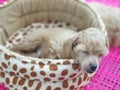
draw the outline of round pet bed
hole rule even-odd
[[[91,79],[94,75],[96,73],[90,74],[89,74],[81,70],[79,66],[79,62],[74,61],[76,60],[60,59],[42,59],[30,57],[26,57],[10,51],[4,47],[6,40],[15,32],[21,28],[25,27],[34,22],[38,22],[40,19],[41,21],[48,20],[46,21],[52,20],[63,21],[61,22],[69,23],[79,29],[76,30],[81,30],[86,28],[93,27],[100,29],[102,32],[106,34],[105,28],[103,23],[101,19],[94,9],[85,3],[79,0],[17,0],[7,5],[0,8],[0,44],[1,42],[0,49],[0,82],[1,82],[7,87],[11,90],[74,90],[78,88],[80,88],[86,85]]]

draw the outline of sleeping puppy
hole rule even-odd
[[[81,31],[75,36],[72,38],[66,41],[64,45],[64,51],[65,49],[64,53],[65,51],[64,55],[66,56],[72,56],[73,59],[73,57],[77,60],[79,60],[82,68],[83,69],[89,73],[93,73],[97,68],[99,64],[100,60],[100,58],[108,53],[108,40],[105,34],[100,31],[100,30],[93,28],[88,28],[88,29]],[[70,55],[71,54],[68,52],[72,52],[72,55]],[[69,54],[69,55],[66,55],[68,54]]]
[[[37,49],[39,54],[38,53],[38,57],[43,58],[48,58],[52,59],[54,58],[68,59],[72,59],[79,60],[80,64],[82,68],[83,69],[89,73],[91,73],[95,72],[99,64],[99,61],[101,57],[105,55],[108,51],[108,43],[106,35],[99,30],[95,28],[89,28],[85,30],[78,32],[72,30],[66,29],[68,30],[61,28],[47,28],[49,29],[45,29],[41,30],[41,29],[34,30],[26,35],[27,36],[23,37],[24,39],[24,43],[21,43],[17,45],[14,45],[14,47],[10,49],[14,51],[19,51],[32,52]]]
[[[91,6],[95,7],[95,8],[98,12],[103,20],[104,24],[105,24],[109,39],[110,45],[116,47],[120,46],[120,18],[119,20],[120,14],[120,8],[115,8],[106,6],[101,4],[95,3],[90,3]]]

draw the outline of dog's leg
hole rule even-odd
[[[56,52],[54,52],[56,51],[51,48],[46,48],[48,49],[43,49],[45,50],[41,53],[40,57],[43,58],[54,59],[58,59],[59,58]]]
[[[26,40],[26,41],[18,43],[19,44],[12,45],[14,46],[10,48],[10,50],[14,51],[18,52],[16,51],[27,52],[32,52],[36,50],[40,45],[39,46],[39,42],[36,41],[32,42]]]

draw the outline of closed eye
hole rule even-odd
[[[103,57],[105,55],[101,52],[96,52],[96,56],[97,54],[99,58]]]
[[[87,51],[82,51],[84,54],[89,55],[89,52]]]
[[[97,57],[101,57],[100,58],[104,56],[104,54],[100,51],[96,51],[93,53],[99,56]]]
[[[104,56],[104,54],[98,54],[98,55],[100,58]]]

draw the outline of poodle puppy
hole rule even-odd
[[[95,8],[98,12],[103,20],[104,23],[106,27],[106,31],[107,31],[110,44],[110,46],[112,46],[116,47],[120,46],[120,18],[119,20],[120,14],[120,9],[119,8],[115,8],[111,7],[96,3],[90,3],[91,6],[95,7]]]
[[[44,58],[55,58],[60,59],[58,58],[67,59],[74,59],[79,61],[82,69],[83,69],[89,73],[91,73],[95,72],[99,64],[99,61],[101,57],[105,55],[108,51],[108,43],[106,35],[99,30],[95,28],[89,28],[82,31],[78,32],[72,30],[66,29],[68,30],[61,28],[47,28],[49,29],[45,29],[41,30],[42,29],[33,30],[33,31],[28,33],[24,38],[24,42],[14,46],[14,47],[10,49],[14,51],[19,51],[32,52],[36,50],[38,50],[39,56],[37,57]]]

